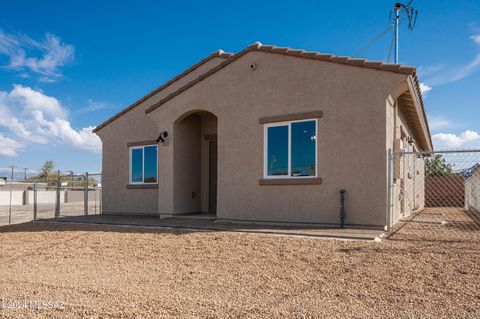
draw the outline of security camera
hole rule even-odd
[[[163,143],[165,142],[168,135],[168,132],[167,131],[163,131],[163,133],[162,131],[156,141],[157,143],[161,142]]]

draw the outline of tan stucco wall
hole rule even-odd
[[[478,214],[480,214],[480,170],[477,169],[472,176],[465,180],[465,208]]]
[[[424,207],[425,199],[424,181],[425,171],[425,164],[423,158],[417,158],[415,154],[401,155],[397,153],[393,162],[393,176],[392,180],[393,184],[392,195],[392,219],[394,224],[403,217],[407,217],[414,211]],[[394,148],[394,139],[402,139],[402,144],[404,147],[407,139],[413,137],[412,131],[407,123],[402,106],[395,102],[391,101],[387,101],[387,149],[390,148],[396,152],[401,151]],[[418,144],[414,142],[410,151],[419,150]],[[411,167],[409,175],[409,161],[411,161]]]
[[[388,145],[386,136],[387,118],[385,109],[387,96],[406,76],[398,74],[259,52],[251,52],[166,103],[148,115],[163,130],[172,132],[168,145],[159,149],[159,171],[158,210],[162,213],[174,213],[174,145],[176,137],[172,124],[184,114],[193,110],[206,110],[218,116],[218,199],[217,216],[221,218],[251,220],[308,222],[319,223],[338,223],[339,205],[339,188],[346,188],[346,224],[354,224],[384,226],[386,213],[386,150]],[[259,180],[263,175],[263,126],[258,123],[260,117],[303,112],[307,111],[323,111],[323,115],[318,124],[318,172],[323,181],[322,185],[259,185]],[[249,66],[254,61],[258,67],[252,72]]]
[[[213,135],[217,134],[217,120],[215,116],[211,114],[207,113],[201,115],[202,123],[200,139],[201,151],[201,189],[200,193],[201,199],[201,212],[209,212],[209,162],[209,144],[208,146],[209,141],[205,140],[205,135]]]
[[[200,194],[201,182],[201,148],[200,144],[201,122],[201,117],[196,115],[191,115],[180,123],[174,126],[174,135],[179,142],[174,145],[176,151],[174,155],[173,168],[173,172],[175,176],[174,185],[174,192],[176,195],[174,198],[174,211],[180,213],[195,212],[199,212],[201,208],[201,198]]]
[[[159,132],[168,129],[145,115],[145,110],[152,105],[213,67],[225,60],[220,58],[214,58],[200,67],[140,104],[130,111],[109,124],[97,132],[103,143],[102,171],[103,175],[102,181],[103,211],[107,213],[143,213],[156,214],[158,211],[159,193],[157,189],[127,189],[129,177],[129,155],[126,143],[157,139]],[[162,151],[162,145],[158,149]]]

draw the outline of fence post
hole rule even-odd
[[[102,214],[103,204],[103,195],[102,191],[103,187],[103,181],[102,176],[103,178],[103,173],[101,170],[100,175],[100,186],[99,188],[97,183],[97,188],[99,191],[99,214]]]
[[[37,207],[37,184],[35,181],[33,184],[33,220],[36,221],[37,219],[37,212],[38,214]]]
[[[97,212],[97,191],[95,186],[94,188],[94,213],[96,216]]]
[[[88,215],[88,188],[89,176],[88,172],[85,172],[84,181],[84,215]]]
[[[390,231],[392,227],[393,213],[393,203],[392,199],[393,193],[393,160],[394,158],[393,153],[391,148],[388,149],[387,158],[387,198],[386,221],[386,231]]]
[[[56,189],[56,193],[55,210],[55,218],[59,218],[60,216],[60,184],[61,186],[60,177],[60,171],[58,171],[57,181],[56,185],[57,185]]]
[[[10,183],[9,200],[9,225],[11,224],[12,216],[12,189],[14,177],[14,170],[15,166],[12,165],[11,168],[11,178]]]

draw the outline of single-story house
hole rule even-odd
[[[103,142],[103,213],[172,215],[190,213],[216,213],[217,218],[228,220],[338,224],[340,200],[339,189],[345,189],[346,224],[382,228],[388,223],[388,149],[432,151],[431,138],[415,67],[377,62],[261,44],[257,42],[235,54],[218,51],[210,55],[101,124],[94,130]],[[394,182],[402,185],[423,179],[423,159],[414,164],[399,156],[395,161]],[[422,206],[422,198],[417,194],[406,194],[407,199],[394,193],[391,197],[395,220]]]

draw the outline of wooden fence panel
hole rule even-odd
[[[464,207],[465,203],[465,182],[463,176],[455,175],[449,176],[425,176],[425,207]]]

